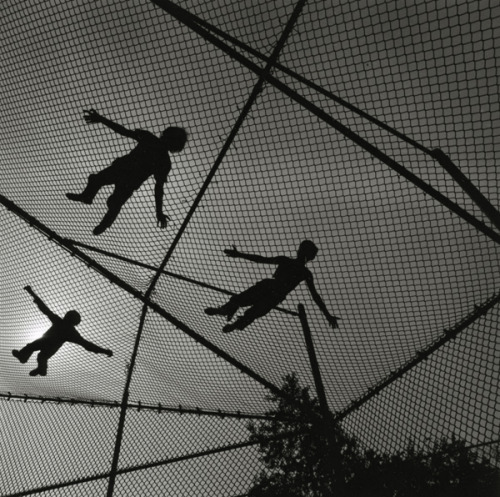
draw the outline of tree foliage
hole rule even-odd
[[[292,374],[285,377],[282,390],[286,395],[286,399],[272,394],[267,397],[274,405],[267,413],[272,419],[262,422],[249,422],[250,440],[258,443],[264,468],[254,481],[248,497],[456,497],[491,497],[499,495],[499,470],[485,458],[479,458],[475,452],[467,448],[465,442],[454,438],[437,440],[430,451],[419,450],[411,441],[404,450],[396,454],[378,454],[372,450],[362,450],[354,437],[347,435],[339,424],[334,422],[332,413],[322,411],[316,398],[311,396],[308,388],[301,388],[296,375]]]

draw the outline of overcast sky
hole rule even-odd
[[[339,330],[332,331],[304,288],[298,288],[282,305],[291,311],[304,302],[309,317],[331,410],[343,410],[498,291],[498,245],[267,83],[239,132],[165,269],[235,293],[272,274],[274,268],[226,258],[222,251],[233,244],[245,252],[293,256],[300,241],[311,238],[321,249],[310,266],[317,288],[331,312],[342,318]],[[148,1],[101,2],[49,1],[27,7],[12,1],[2,3],[1,56],[2,99],[0,192],[61,236],[155,266],[159,266],[258,78]],[[498,80],[494,50],[500,12],[489,2],[335,2],[310,0],[280,57],[280,62],[428,147],[441,147],[498,208]],[[1,207],[2,251],[0,393],[120,401],[142,305]],[[442,350],[442,359],[426,363],[392,386],[391,392],[351,417],[346,425],[370,444],[395,448],[413,433],[419,439],[457,432],[474,444],[490,440],[499,422],[491,412],[498,401],[491,389],[499,374],[488,351],[498,350],[496,313],[464,332],[465,337]],[[156,315],[148,314],[131,388],[131,402],[257,413],[266,410],[265,389]],[[29,480],[29,488],[109,470],[117,410],[81,407],[7,405],[0,418],[12,437],[2,445],[2,460],[23,461],[26,467],[44,462]],[[162,275],[152,298],[177,318],[277,386],[285,374],[295,370],[304,385],[313,385],[300,325],[296,317],[275,310],[242,332],[222,334],[223,319],[205,316],[203,308],[225,302],[227,295]],[[112,228],[98,238],[91,233],[105,211],[106,188],[91,206],[68,202],[64,193],[82,189],[89,174],[102,169],[135,145],[101,125],[85,124],[82,110],[92,108],[129,128],[147,129],[158,135],[168,125],[184,126],[190,134],[185,151],[172,155],[173,166],[165,191],[164,210],[172,219],[165,231],[157,229],[151,180],[125,206]],[[488,224],[481,212],[435,161],[277,70],[274,75]],[[294,2],[242,1],[203,2],[192,0],[177,3],[269,56],[294,7]],[[115,352],[113,358],[92,354],[68,344],[50,361],[47,378],[28,377],[32,364],[20,365],[10,354],[45,331],[49,323],[22,288],[29,283],[57,314],[76,308],[82,313],[81,335]],[[74,470],[85,459],[81,433],[73,438],[75,458],[67,473],[41,470],[57,466],[53,453],[45,458],[30,445],[40,431],[31,421],[35,418],[50,433],[54,416],[65,440],[66,426],[82,422],[98,445],[97,466]],[[88,251],[93,258],[141,292],[147,289],[154,272]],[[246,433],[240,422],[199,443],[204,448],[245,440]],[[146,440],[163,431],[143,412],[134,414],[135,440]],[[195,449],[172,438],[166,441],[163,454],[183,454]],[[164,455],[137,448],[132,465],[150,462]],[[123,496],[147,477],[127,476],[117,488]],[[184,415],[186,440],[205,427]],[[25,482],[8,481],[0,492],[18,491]],[[131,454],[136,443],[129,438],[124,452]],[[457,391],[456,378],[462,378],[464,396]]]

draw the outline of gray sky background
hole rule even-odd
[[[42,2],[28,7],[9,1],[1,4],[2,99],[0,192],[60,235],[158,267],[256,82],[256,76],[147,1],[102,2]],[[274,268],[226,258],[222,250],[233,244],[246,252],[293,255],[301,240],[311,238],[321,250],[310,266],[318,289],[330,311],[342,318],[340,330],[332,331],[304,288],[297,289],[282,305],[294,311],[300,301],[306,304],[331,410],[340,412],[499,290],[497,245],[270,85],[265,85],[169,262],[167,270],[238,293],[272,272]],[[498,81],[496,53],[500,11],[492,2],[330,2],[310,1],[282,53],[280,62],[430,148],[441,147],[498,208],[500,202],[498,190]],[[2,208],[0,393],[120,401],[142,305]],[[442,351],[368,404],[345,423],[367,443],[383,448],[398,448],[412,434],[419,440],[456,432],[472,443],[488,442],[499,428],[493,384],[498,383],[498,312],[492,312]],[[250,412],[265,411],[264,389],[156,315],[148,314],[131,390],[131,402]],[[223,294],[162,275],[152,297],[166,310],[277,386],[284,374],[295,370],[304,385],[313,385],[299,321],[286,313],[272,312],[241,333],[221,334],[222,320],[205,316],[203,308],[226,301]],[[142,187],[127,204],[112,228],[98,238],[91,232],[104,213],[107,190],[100,193],[91,207],[68,202],[64,193],[82,189],[88,176],[130,150],[134,143],[99,125],[86,125],[81,112],[91,107],[129,128],[144,128],[158,134],[168,125],[183,125],[191,135],[185,151],[174,155],[163,206],[172,221],[163,232],[155,226],[152,181]],[[21,460],[27,468],[38,465],[43,449],[32,450],[39,432],[34,419],[49,433],[55,416],[61,441],[75,423],[82,423],[98,448],[97,466],[75,470],[85,458],[81,431],[64,450],[75,454],[67,473],[54,471],[63,443],[58,442],[28,483],[29,487],[108,470],[117,411],[97,408],[10,404],[2,409],[1,429],[11,437],[2,444],[2,465],[13,475]],[[276,70],[273,74],[488,224],[488,220],[436,162]],[[270,54],[294,6],[293,2],[191,1],[177,3],[265,54]],[[19,365],[9,353],[45,332],[48,323],[22,288],[29,283],[58,314],[76,307],[84,317],[79,329],[85,337],[116,352],[112,359],[90,354],[68,344],[49,362],[49,376],[35,379],[27,375],[31,365]],[[164,430],[163,422],[142,411],[128,425],[135,435],[123,449],[134,465],[164,456],[244,440],[247,435],[241,425],[211,428],[185,414],[177,428],[184,443],[170,437],[157,452],[139,448],[136,440],[149,441]],[[136,288],[145,292],[154,273],[89,252],[91,256]],[[222,486],[208,495],[225,495],[223,488],[244,491],[254,455],[244,450],[222,480],[242,471],[241,488]],[[120,478],[118,495],[126,495],[148,478],[144,474]],[[173,472],[182,480],[191,470],[204,475],[203,463],[194,461]],[[25,482],[10,480],[0,492],[12,492]],[[228,455],[206,467],[226,468]],[[214,434],[196,445],[198,430]],[[162,468],[154,470],[159,479],[166,478]]]

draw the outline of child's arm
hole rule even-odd
[[[330,314],[327,309],[326,306],[315,288],[312,274],[308,271],[308,275],[306,278],[306,282],[312,297],[315,303],[316,303],[327,319],[332,327],[334,329],[338,328],[337,320],[341,318],[339,318]]]
[[[155,195],[156,215],[158,223],[161,229],[165,228],[167,224],[167,220],[170,220],[169,216],[166,216],[163,212],[163,203],[164,187],[165,179],[156,178],[155,191]]]
[[[286,258],[284,256],[270,257],[261,256],[261,255],[248,254],[238,251],[234,245],[233,248],[224,250],[224,253],[228,256],[234,258],[240,258],[248,260],[254,262],[258,263],[273,264],[278,264]]]
[[[84,110],[84,118],[87,123],[101,123],[108,127],[117,133],[121,134],[123,136],[135,139],[137,139],[135,130],[130,130],[104,117],[97,113],[93,108],[89,110]]]
[[[90,352],[104,354],[110,357],[114,354],[113,353],[110,349],[105,349],[85,339],[78,334],[78,337],[75,338],[70,341],[72,341],[77,344],[83,347]]]
[[[53,322],[57,321],[58,316],[50,310],[46,304],[37,296],[30,286],[25,286],[24,288],[33,298],[35,303],[38,307],[42,313],[43,313]]]

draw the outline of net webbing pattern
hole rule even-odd
[[[176,495],[244,495],[260,467],[256,446],[247,446],[246,419],[266,412],[265,390],[278,388],[284,375],[294,370],[303,384],[315,387],[296,305],[305,304],[328,406],[367,447],[396,451],[411,437],[420,445],[453,433],[498,461],[498,279],[498,233],[490,216],[429,152],[440,147],[493,206],[498,206],[498,63],[494,49],[498,36],[500,9],[489,2],[371,3],[308,1],[267,76],[265,70],[297,2],[218,2],[217,7],[199,0],[118,3],[106,0],[97,4],[39,2],[28,6],[10,1],[2,3],[2,123],[0,224],[2,228],[0,406],[2,413],[2,460],[7,460],[0,495],[103,495],[107,492],[122,396],[142,312],[146,312],[129,391],[114,495],[159,494],[166,491]],[[106,210],[102,192],[91,207],[69,203],[64,193],[82,190],[87,177],[131,150],[132,142],[99,125],[85,125],[81,110],[92,108],[127,127],[160,133],[168,124],[186,127],[190,137],[185,151],[172,155],[173,166],[164,194],[164,210],[172,219],[164,232],[156,227],[151,179],[126,203],[113,227],[97,238],[91,232]],[[317,259],[308,265],[328,309],[343,319],[333,332],[302,285],[277,308],[242,332],[222,334],[223,319],[204,315],[203,308],[218,305],[271,273],[271,268],[225,257],[222,250],[233,245],[248,253],[293,255],[302,239],[312,239],[320,249]],[[30,284],[58,315],[75,308],[83,315],[79,331],[88,339],[115,352],[111,359],[67,344],[50,360],[47,378],[30,378],[28,365],[17,363],[9,352],[40,336],[49,325],[22,287]],[[231,133],[260,76],[266,80],[235,133]],[[378,149],[405,173],[358,146],[361,142]],[[338,131],[337,122],[360,139]]]

